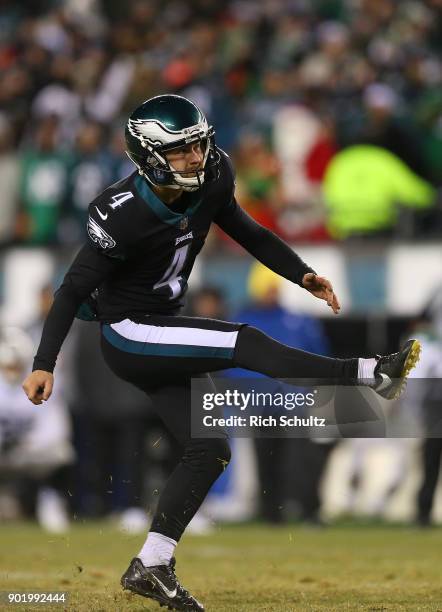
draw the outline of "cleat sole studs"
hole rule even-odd
[[[409,353],[405,362],[402,373],[403,380],[400,385],[396,392],[391,399],[398,399],[403,392],[407,384],[407,377],[411,371],[416,365],[419,362],[421,353],[421,343],[417,340],[415,340],[410,348]]]

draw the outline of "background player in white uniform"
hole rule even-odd
[[[0,472],[5,481],[10,476],[21,476],[35,480],[38,486],[36,505],[36,516],[43,528],[53,532],[64,532],[68,527],[68,515],[62,495],[51,486],[51,477],[59,468],[73,462],[73,451],[70,440],[71,429],[67,408],[60,395],[60,390],[54,392],[44,411],[37,409],[23,397],[21,382],[24,372],[29,368],[32,358],[33,344],[30,337],[20,329],[8,327],[0,330]]]

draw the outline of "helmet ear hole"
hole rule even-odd
[[[154,177],[158,182],[160,184],[166,182],[167,176],[165,172],[159,169],[154,169],[152,172]]]

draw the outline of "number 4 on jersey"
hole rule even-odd
[[[112,199],[113,203],[109,203],[109,206],[113,209],[122,206],[123,203],[129,199],[134,198],[134,196],[132,192],[123,192],[112,196]]]
[[[183,287],[180,282],[182,280],[182,276],[178,276],[184,265],[190,244],[187,244],[177,249],[174,254],[173,260],[161,279],[153,286],[154,290],[165,286],[169,286],[171,290],[171,294],[170,299],[178,297],[182,291]]]

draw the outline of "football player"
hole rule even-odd
[[[203,246],[211,224],[215,223],[267,267],[321,299],[337,314],[341,308],[330,282],[312,269],[278,237],[257,223],[242,210],[234,196],[234,174],[229,157],[215,145],[214,131],[199,108],[186,98],[167,94],[148,99],[131,114],[126,127],[127,154],[137,167],[131,175],[105,189],[89,206],[88,240],[76,257],[56,294],[53,306],[47,318],[33,368],[23,385],[28,398],[36,405],[50,398],[54,382],[53,373],[57,355],[80,306],[101,322],[103,356],[113,372],[146,392],[166,426],[182,445],[182,457],[163,490],[146,542],[122,577],[123,587],[176,610],[204,610],[203,606],[180,585],[175,574],[174,550],[185,529],[230,458],[227,436],[212,439],[192,438],[190,423],[190,382],[193,375],[206,375],[208,388],[211,384],[209,372],[237,366],[275,377],[319,378],[357,382],[362,379],[372,379],[374,389],[385,397],[392,397],[398,393],[407,374],[418,358],[419,343],[411,340],[396,354],[376,359],[332,359],[290,348],[277,342],[255,328],[239,323],[180,316],[180,309],[195,259]]]

